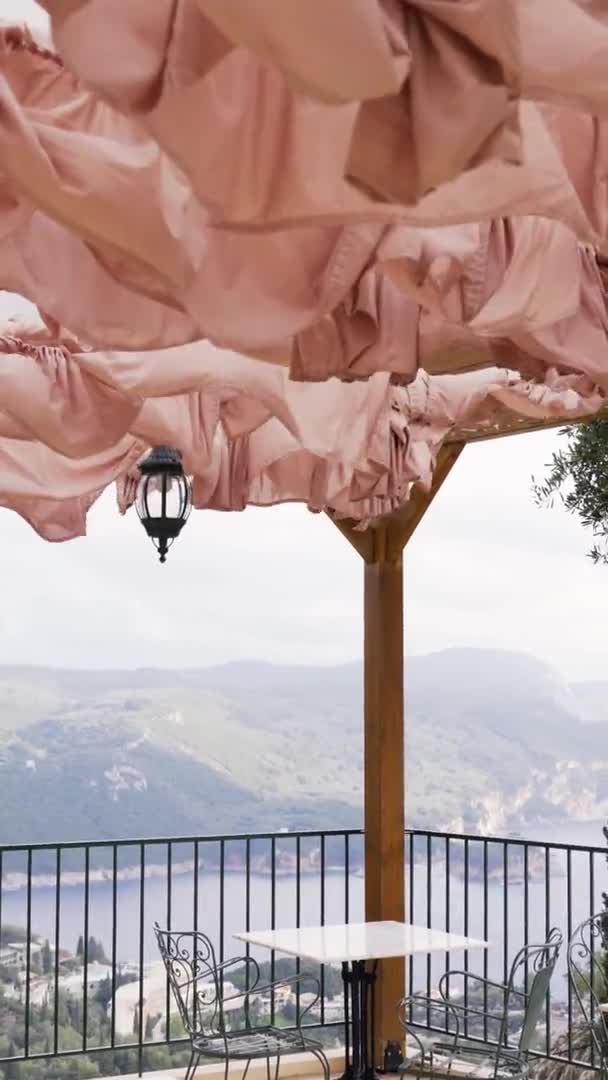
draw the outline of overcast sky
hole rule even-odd
[[[341,662],[362,655],[362,572],[359,559],[327,519],[290,506],[241,514],[195,513],[163,568],[134,514],[119,519],[110,492],[91,513],[88,538],[62,545],[46,545],[14,514],[1,510],[2,602],[0,609],[0,662],[76,666],[203,665],[237,658],[257,657],[279,662]],[[523,650],[548,661],[572,679],[606,677],[605,614],[608,609],[608,569],[594,568],[585,556],[590,539],[575,520],[561,512],[536,509],[531,494],[531,474],[541,475],[558,438],[549,433],[505,439],[467,448],[409,546],[406,561],[406,648],[411,654],[464,645]],[[27,0],[2,0],[3,18],[27,19],[36,6]]]

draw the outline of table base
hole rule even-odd
[[[342,978],[344,987],[345,1035],[345,1070],[342,1080],[379,1080],[374,1064],[373,1055],[375,1036],[375,984],[377,976],[377,963],[368,971],[365,961],[354,961],[351,966],[346,962],[342,964]]]

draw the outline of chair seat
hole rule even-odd
[[[310,1050],[323,1049],[318,1041],[301,1036],[296,1032],[270,1027],[250,1030],[227,1032],[226,1037],[230,1058],[248,1059],[274,1057],[304,1052]],[[193,1038],[193,1046],[204,1056],[226,1058],[226,1044],[223,1037],[207,1038],[201,1036]]]
[[[423,1055],[419,1053],[407,1057],[400,1071],[417,1074],[419,1076],[449,1076],[453,1078],[484,1080],[499,1078],[510,1080],[527,1077],[529,1071],[527,1063],[516,1054],[501,1053],[497,1061],[495,1048],[490,1046],[460,1045],[456,1048],[451,1044],[436,1042]]]
[[[454,1051],[450,1045],[438,1043],[432,1047],[432,1054],[434,1059],[445,1060],[451,1065],[451,1070],[461,1072],[467,1076],[486,1077],[484,1076],[512,1077],[527,1076],[529,1069],[527,1062],[520,1056],[515,1053],[500,1052],[497,1060],[495,1047],[483,1046],[461,1045]]]

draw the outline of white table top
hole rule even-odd
[[[317,926],[289,929],[243,932],[233,935],[238,939],[251,945],[260,946],[290,955],[297,956],[321,963],[348,962],[410,955],[416,953],[444,952],[487,947],[487,942],[458,935],[393,921],[354,924]]]

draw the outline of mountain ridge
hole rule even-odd
[[[361,824],[362,712],[362,667],[358,660],[338,665],[287,665],[245,660],[198,668],[79,669],[0,665],[0,817],[3,843],[126,836],[355,826]],[[488,829],[518,828],[527,821],[556,821],[608,808],[608,763],[601,758],[602,700],[608,701],[608,684],[568,684],[550,665],[518,652],[474,648],[446,650],[406,659],[406,717],[408,821],[419,826]],[[23,798],[25,789],[34,785],[39,797]],[[47,812],[38,814],[41,798]]]

